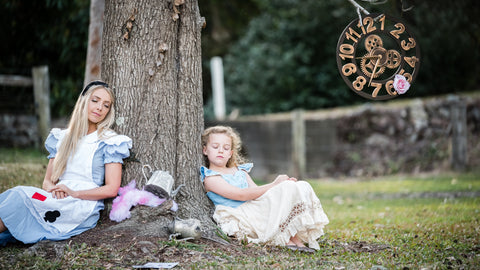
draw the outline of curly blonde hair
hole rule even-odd
[[[232,155],[226,164],[227,168],[235,167],[242,164],[246,162],[246,159],[241,155],[242,143],[241,139],[237,131],[230,127],[226,126],[216,125],[218,126],[213,126],[206,129],[204,131],[201,138],[202,144],[202,148],[208,144],[209,138],[211,134],[224,134],[230,137],[232,141]],[[210,167],[210,163],[207,156],[204,154],[204,162],[206,167]]]

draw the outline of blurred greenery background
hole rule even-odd
[[[367,101],[352,92],[344,83],[336,67],[335,50],[339,36],[350,21],[357,18],[356,10],[348,0],[330,0],[326,1],[310,0],[198,0],[201,16],[205,17],[207,25],[202,31],[203,87],[206,119],[214,118],[211,97],[210,60],[213,56],[223,56],[227,105],[227,113],[238,107],[242,114],[254,114],[287,111],[297,108],[316,109],[357,104]],[[90,0],[0,0],[1,12],[0,23],[4,29],[0,44],[0,74],[30,75],[32,66],[48,65],[51,84],[51,103],[53,117],[67,116],[83,83],[88,36],[89,10]],[[410,91],[405,95],[419,97],[475,90],[480,86],[480,2],[476,0],[455,1],[449,0],[387,0],[377,4],[357,0],[369,12],[381,12],[402,19],[413,31],[420,45],[422,60],[419,74],[414,84],[414,91]],[[2,87],[2,97],[8,97],[12,90]],[[17,93],[22,89],[13,88]]]

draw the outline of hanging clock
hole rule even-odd
[[[420,48],[412,32],[407,28],[406,24],[395,18],[382,14],[370,14],[363,17],[361,24],[359,19],[352,21],[344,30],[339,38],[336,50],[337,66],[342,77],[351,90],[363,97],[374,100],[385,100],[393,98],[405,92],[405,84],[409,86],[415,79],[418,73],[420,64]]]

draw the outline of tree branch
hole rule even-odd
[[[404,2],[405,1],[401,0],[402,10],[402,12],[406,12],[411,10],[412,8],[413,10],[414,5],[412,5],[409,7],[405,8],[404,6]]]
[[[361,6],[354,0],[348,0],[352,5],[356,7],[357,15],[358,13],[359,21],[360,25],[363,25],[363,21],[361,15],[361,11],[368,15],[370,14],[366,9]]]
[[[357,12],[359,15],[361,21],[360,11],[364,12],[367,15],[371,14],[366,10],[366,9],[361,6],[354,0],[348,0],[351,4],[357,8]]]
[[[361,1],[367,2],[373,4],[383,4],[387,2],[389,0],[382,0],[384,1],[378,0],[363,0]]]
[[[354,0],[348,0],[356,9],[359,19],[360,24],[363,25],[363,21],[361,16],[361,12],[362,12],[366,15],[368,15],[371,13],[368,11],[360,5]],[[360,0],[366,2],[373,4],[382,4],[388,1],[386,0]]]

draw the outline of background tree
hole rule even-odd
[[[175,178],[175,186],[184,185],[176,199],[180,207],[178,213],[180,217],[195,217],[206,223],[211,223],[210,215],[211,205],[204,193],[199,177],[199,169],[202,162],[200,135],[203,129],[201,51],[200,35],[204,20],[200,16],[197,0],[175,1],[123,0],[107,0],[105,4],[105,16],[103,46],[102,78],[115,87],[117,99],[117,131],[133,138],[132,158],[127,161],[123,176],[123,186],[135,178],[141,188],[145,183],[142,174],[142,165],[149,164],[155,169],[167,171]]]
[[[315,1],[259,0],[201,0],[199,6],[206,19],[206,27],[202,33],[203,83],[206,117],[214,115],[210,105],[211,93],[209,62],[212,56],[224,56],[227,96],[230,100],[229,110],[234,106],[241,108],[243,113],[275,112],[300,107],[314,109],[365,102],[366,100],[352,93],[341,79],[336,67],[334,52],[339,35],[350,21],[357,17],[355,10],[348,0]],[[67,116],[83,84],[88,37],[89,0],[39,0],[32,2],[24,1],[0,0],[1,11],[0,24],[5,27],[0,45],[0,74],[15,74],[30,75],[32,65],[48,65],[51,78],[52,117]],[[369,1],[356,0],[371,12],[385,12],[406,21],[413,30],[421,47],[422,61],[420,72],[408,97],[416,97],[474,90],[479,87],[480,30],[480,9],[478,0],[453,1],[449,0],[389,0],[381,5],[374,5]],[[0,104],[0,111],[33,111],[32,103],[28,102],[28,93],[33,103],[33,96],[30,89],[0,87],[0,99],[9,101]],[[408,11],[402,12],[402,7],[414,7]]]
[[[48,65],[49,69],[52,117],[67,116],[71,111],[79,92],[82,88],[84,75],[89,13],[89,0],[49,0],[27,1],[0,0],[0,24],[8,30],[3,31],[0,46],[0,74],[12,74],[30,76],[32,66]],[[33,103],[33,93],[31,89],[11,88],[1,88],[0,98],[8,102],[7,106],[13,105],[13,110],[23,113],[29,112],[27,106]],[[30,96],[32,102],[28,102]]]
[[[318,1],[312,0],[302,1],[302,5],[294,1],[282,0],[274,1],[258,1],[262,13],[251,21],[246,33],[230,50],[225,59],[226,86],[228,101],[231,106],[241,108],[243,114],[267,113],[302,108],[309,109],[351,103],[359,99],[352,93],[343,90],[337,82],[340,77],[335,64],[335,49],[338,37],[343,29],[356,15],[355,10],[347,0]]]
[[[202,33],[202,69],[204,108],[205,118],[214,118],[213,112],[212,89],[210,67],[210,61],[212,57],[218,56],[222,57],[229,52],[229,48],[246,32],[249,21],[260,13],[256,0],[231,0],[227,1],[221,0],[201,0],[199,6],[202,16],[206,18],[206,26]]]
[[[480,39],[480,2],[475,0],[453,1],[423,1],[417,0],[410,3],[415,6],[412,11],[405,13],[405,19],[409,20],[417,31],[417,39],[420,43],[423,60],[418,78],[418,94],[424,96],[478,90],[480,83]]]
[[[257,0],[261,13],[251,21],[245,34],[229,50],[224,59],[226,95],[230,109],[237,106],[245,114],[253,114],[286,111],[297,108],[314,109],[353,104],[367,101],[352,92],[342,80],[336,67],[335,51],[339,36],[348,23],[357,18],[356,9],[346,0],[334,0],[326,1],[308,0],[299,2],[287,0]],[[477,0],[455,1],[446,0],[432,1],[410,1],[390,0],[378,5],[372,5],[370,1],[357,1],[372,13],[381,12],[403,19],[413,30],[420,45],[422,60],[419,74],[407,97],[427,96],[460,91],[470,91],[480,85],[479,73],[480,47],[479,21],[480,11],[479,5]]]

